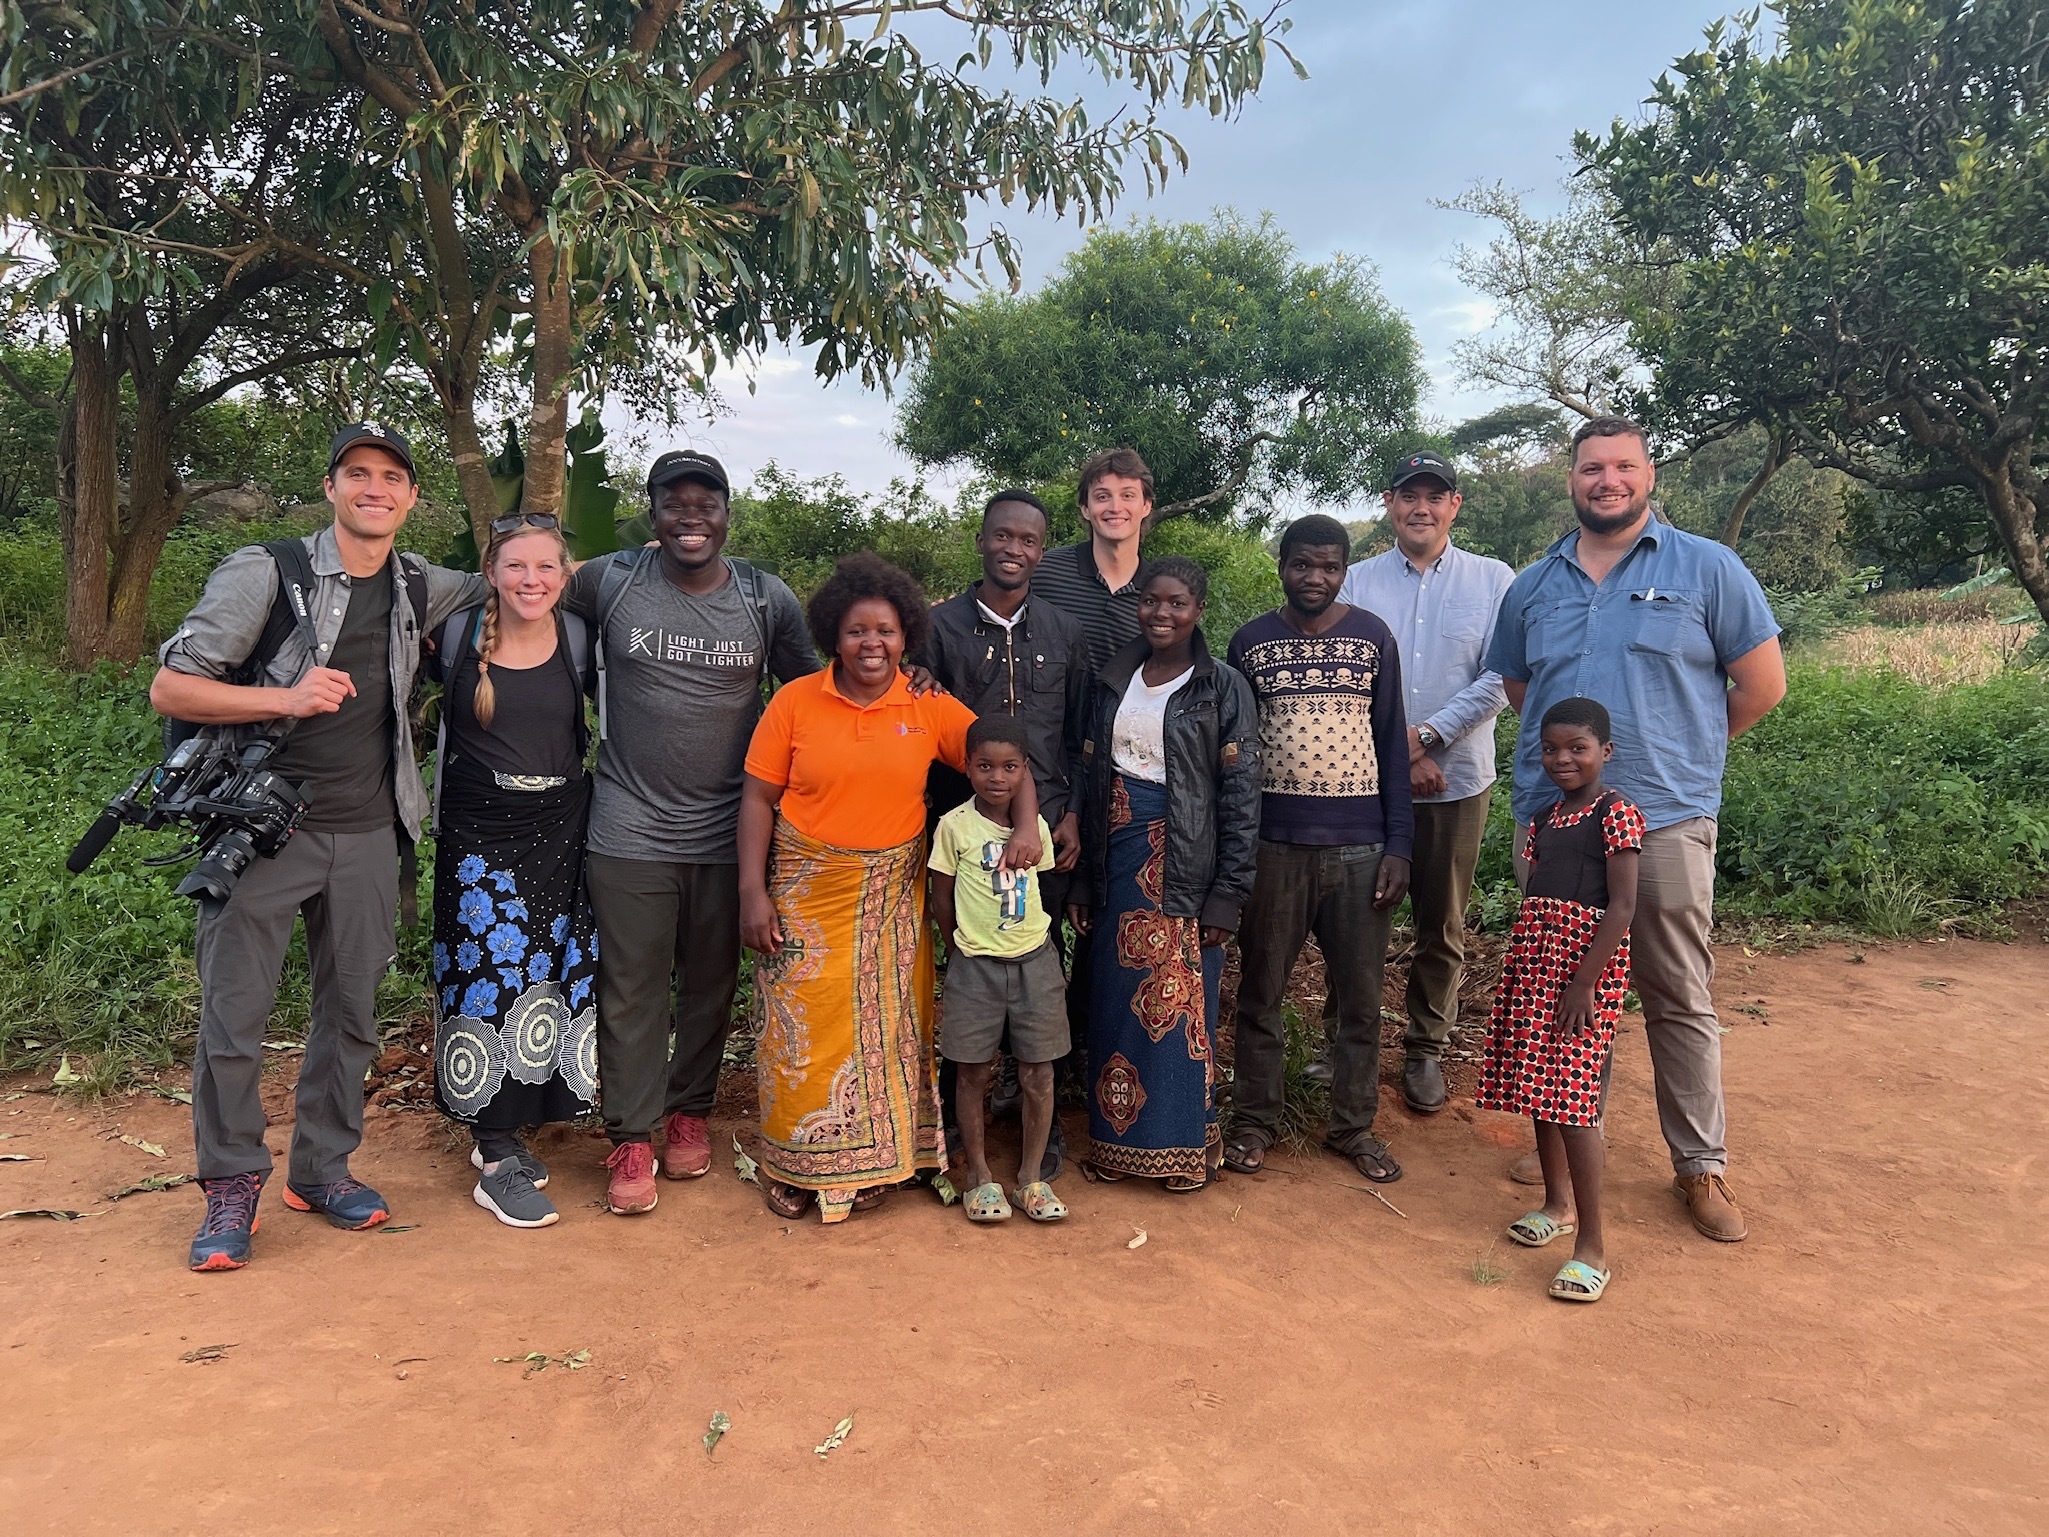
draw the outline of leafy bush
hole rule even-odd
[[[2049,676],[2016,668],[1986,682],[1933,691],[1893,673],[1850,671],[1795,664],[1786,702],[1731,747],[1719,827],[1717,910],[1721,917],[1775,918],[1846,925],[1884,938],[1928,931],[1944,920],[1992,923],[1999,905],[2039,890],[2049,872]],[[1515,913],[1509,783],[1518,720],[1505,711],[1496,730],[1501,777],[1485,832],[1469,919],[1492,932],[1507,928]]]
[[[1943,916],[1981,913],[2037,889],[2049,864],[2049,678],[2018,669],[1981,684],[1931,692],[1894,675],[1796,668],[1787,702],[1731,748],[1718,858],[1724,912],[1843,922],[1883,932],[1923,931]]]

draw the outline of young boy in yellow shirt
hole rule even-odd
[[[930,856],[932,910],[951,951],[943,995],[940,1052],[958,1067],[956,1103],[966,1167],[961,1183],[968,1220],[983,1223],[1009,1220],[1014,1210],[1001,1185],[991,1178],[986,1152],[986,1098],[999,1047],[1007,1031],[1020,1074],[1023,1138],[1017,1187],[1011,1197],[1032,1221],[1054,1222],[1069,1211],[1039,1175],[1054,1113],[1053,1063],[1069,1051],[1064,978],[1041,899],[1037,872],[1054,864],[1052,833],[1039,819],[1043,857],[1036,870],[1012,871],[1000,868],[1014,797],[1029,771],[1024,723],[1013,716],[984,716],[966,734],[967,774],[974,796],[939,819]]]

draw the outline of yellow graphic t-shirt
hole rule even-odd
[[[951,941],[962,954],[1009,959],[1020,958],[1038,949],[1050,932],[1050,919],[1043,909],[1036,872],[1052,868],[1055,858],[1051,833],[1042,817],[1037,824],[1044,854],[1034,871],[1011,871],[998,868],[1011,830],[979,814],[972,798],[940,818],[935,834],[928,867],[955,878],[955,931]]]

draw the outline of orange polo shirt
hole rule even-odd
[[[882,850],[907,842],[922,831],[926,822],[925,790],[929,768],[935,758],[964,773],[966,733],[976,714],[959,700],[939,692],[916,698],[900,673],[883,696],[864,708],[836,691],[831,665],[781,687],[771,699],[753,735],[745,762],[745,773],[784,789],[779,809],[796,830],[813,839],[844,848]]]

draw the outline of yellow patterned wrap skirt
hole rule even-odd
[[[925,907],[925,837],[885,850],[851,850],[818,842],[778,818],[771,845],[769,889],[784,936],[778,954],[756,960],[755,985],[760,1033],[757,1055],[763,1176],[817,1192],[824,1221],[841,1220],[860,1189],[901,1183],[923,1170],[945,1167],[934,1054],[935,966]]]

